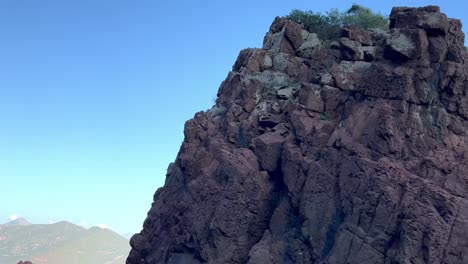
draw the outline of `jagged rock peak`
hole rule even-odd
[[[304,30],[303,26],[284,18],[276,18],[265,37],[263,48],[243,50],[219,90],[216,105],[206,112],[200,112],[185,124],[185,138],[175,162],[170,164],[164,187],[157,190],[141,232],[132,237],[128,264],[147,263],[244,263],[248,264],[269,263],[468,263],[468,92],[467,53],[460,21],[448,18],[435,5],[421,8],[396,7],[391,11],[389,31],[344,28],[340,40],[322,41],[315,33]]]

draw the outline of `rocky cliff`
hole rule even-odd
[[[390,31],[343,29],[342,38],[332,42],[323,41],[300,25],[282,18],[276,18],[265,38],[263,49],[244,49],[220,88],[215,107],[205,112],[200,112],[185,124],[185,139],[175,162],[170,164],[164,186],[157,191],[141,232],[132,237],[128,264],[147,263],[249,263],[468,263],[468,60],[460,20],[447,18],[435,5],[421,8],[393,8],[390,17]]]

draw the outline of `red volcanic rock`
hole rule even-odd
[[[425,30],[430,36],[442,35],[446,34],[449,26],[448,20],[446,15],[440,12],[440,8],[436,6],[427,6],[420,8],[396,7],[392,9],[390,16],[390,26],[393,28],[406,28],[413,29],[420,28]]]
[[[256,155],[259,159],[259,164],[264,170],[272,172],[276,170],[278,166],[278,162],[281,156],[282,148],[283,142],[284,144],[285,139],[280,133],[272,132],[268,132],[253,139],[253,142]]]
[[[343,28],[341,33],[342,37],[348,38],[351,40],[360,42],[362,45],[366,46],[370,46],[372,45],[372,41],[369,33],[365,30],[355,27],[345,27],[347,28]]]
[[[391,16],[391,30],[386,32],[345,29],[341,39],[329,48],[311,32],[305,31],[302,26],[283,18],[276,18],[265,38],[263,49],[248,49],[241,52],[231,72],[220,87],[215,107],[205,112],[200,112],[185,124],[185,138],[175,162],[170,164],[164,187],[157,190],[141,232],[132,237],[130,254],[126,264],[183,263],[275,263],[348,263],[352,264],[391,263],[468,263],[468,88],[467,55],[460,21],[446,18],[436,6],[419,8],[393,8]]]

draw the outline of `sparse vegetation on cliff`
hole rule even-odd
[[[329,40],[330,39],[336,39],[340,37],[341,27],[357,27],[365,29],[376,28],[384,30],[388,30],[389,24],[389,20],[384,16],[379,13],[375,13],[371,9],[355,4],[354,4],[345,12],[341,12],[337,9],[330,9],[325,15],[318,12],[314,12],[310,10],[304,11],[296,9],[291,11],[287,18],[299,23],[303,24],[305,29],[318,34],[320,38]]]

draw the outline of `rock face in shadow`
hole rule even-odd
[[[388,32],[348,28],[343,30],[343,37],[336,42],[326,43],[300,25],[283,18],[276,18],[265,38],[263,49],[244,49],[219,90],[216,105],[206,112],[200,112],[185,124],[185,139],[175,162],[170,164],[164,187],[158,189],[141,232],[132,237],[128,264],[237,263],[341,263],[345,264],[386,263],[468,263],[468,74],[467,55],[460,20],[447,18],[436,6],[419,8],[394,8],[390,14],[391,28]]]

